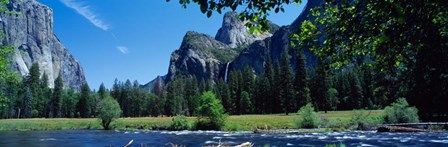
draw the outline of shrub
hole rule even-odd
[[[170,130],[187,130],[189,129],[189,125],[188,122],[187,117],[182,115],[179,115],[174,117],[173,116],[172,121],[170,125]]]
[[[336,130],[343,130],[347,128],[347,124],[349,124],[345,122],[339,118],[335,118],[337,119],[331,119],[325,124],[321,124],[324,126],[328,128],[330,128]]]
[[[396,102],[392,103],[392,105],[391,106],[387,106],[384,111],[384,122],[387,123],[410,123],[419,122],[418,113],[418,112],[417,108],[413,107],[409,107],[409,105],[405,99],[403,98],[399,98]]]
[[[374,126],[375,125],[383,123],[380,121],[382,120],[375,119],[371,119],[373,118],[369,117],[371,113],[364,110],[356,110],[352,116],[350,120],[350,124],[356,128],[354,129],[361,130],[368,130],[373,128]]]
[[[298,112],[300,116],[300,118],[296,119],[295,122],[296,126],[300,128],[317,128],[320,123],[320,119],[318,115],[315,111],[313,105],[310,103],[308,103],[308,104],[300,108],[300,109]]]
[[[108,96],[102,100],[98,103],[98,108],[97,106],[98,113],[97,117],[101,120],[102,125],[105,130],[109,130],[110,128],[110,123],[116,119],[119,118],[122,112],[119,105],[117,101],[109,96]]]
[[[225,126],[227,116],[228,115],[224,113],[224,108],[221,103],[216,97],[214,93],[209,91],[210,92],[204,92],[202,96],[201,95],[200,105],[198,109],[197,110],[199,116],[195,125],[195,128],[199,130],[221,130],[222,127]]]
[[[32,117],[35,118],[39,116],[39,111],[35,109],[34,108],[31,112]]]

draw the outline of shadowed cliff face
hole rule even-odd
[[[64,82],[64,87],[79,90],[82,84],[86,82],[85,76],[81,65],[61,43],[57,37],[53,32],[53,11],[48,7],[33,0],[10,0],[10,4],[7,5],[9,10],[17,12],[17,14],[0,14],[0,27],[4,32],[6,36],[5,41],[6,45],[12,45],[16,47],[15,52],[12,56],[13,63],[11,68],[23,76],[27,75],[32,64],[36,62],[40,65],[41,74],[46,73],[49,78],[49,83],[50,87],[54,87],[54,81],[60,72],[62,73]]]
[[[241,70],[247,66],[252,67],[257,74],[263,74],[266,55],[269,51],[271,55],[272,61],[279,59],[282,51],[289,48],[289,36],[302,24],[300,23],[311,18],[307,17],[311,8],[322,5],[324,0],[309,1],[304,10],[291,25],[287,26],[279,27],[275,24],[271,24],[273,29],[272,34],[267,32],[262,34],[251,34],[234,12],[229,12],[224,15],[222,27],[218,31],[214,39],[207,35],[194,32],[187,32],[179,49],[172,53],[168,73],[164,78],[158,78],[143,86],[143,88],[154,92],[154,87],[161,87],[153,85],[156,83],[164,83],[159,85],[164,85],[176,78],[181,76],[188,77],[195,75],[199,80],[203,79],[212,80],[213,83],[220,78],[224,78],[227,63],[230,63],[229,70]],[[306,48],[304,53],[308,67],[316,65],[316,57],[310,53]],[[296,62],[290,62],[294,64]]]
[[[179,76],[187,76],[196,75],[200,79],[205,79],[209,80],[218,78],[220,67],[224,59],[220,59],[219,55],[216,54],[216,52],[223,52],[222,55],[232,56],[236,56],[237,52],[232,49],[227,45],[221,42],[215,40],[210,36],[194,32],[187,32],[179,49],[174,52],[171,56],[169,69],[166,81],[170,81],[174,79]]]
[[[262,74],[264,70],[264,64],[266,55],[269,51],[271,58],[273,62],[278,59],[280,59],[280,56],[283,50],[286,50],[290,48],[290,35],[298,30],[304,20],[311,20],[310,12],[311,8],[318,6],[322,6],[325,1],[323,0],[309,0],[301,14],[297,17],[291,25],[285,26],[280,27],[271,37],[267,38],[262,41],[257,41],[252,44],[247,48],[241,52],[237,58],[232,62],[232,70],[241,70],[247,66],[252,67],[257,74]],[[316,66],[317,59],[308,49],[304,49],[304,55],[306,59],[307,66]],[[291,62],[295,68],[295,61],[291,61]],[[292,56],[290,60],[294,60]]]

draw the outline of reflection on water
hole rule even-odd
[[[144,146],[166,146],[170,143],[179,145],[194,146],[199,146],[217,144],[221,143],[233,145],[240,144],[246,142],[253,142],[257,146],[262,146],[267,145],[272,146],[321,146],[327,144],[338,144],[341,142],[349,146],[448,146],[448,133],[387,133],[365,132],[341,132],[319,133],[297,134],[281,134],[277,135],[267,134],[252,134],[249,132],[240,132],[234,133],[215,131],[126,131],[78,130],[70,130],[66,131],[41,131],[19,132],[0,132],[0,146],[94,146],[122,146],[128,143],[129,141],[134,140],[131,146],[139,147]]]

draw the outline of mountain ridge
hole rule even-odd
[[[232,56],[226,60],[216,58],[216,54],[206,55],[185,48],[184,44],[189,42],[184,38],[181,47],[171,55],[170,64],[167,75],[161,77],[166,77],[163,81],[163,86],[178,77],[182,77],[196,76],[198,80],[211,80],[213,84],[220,78],[224,77],[228,63],[230,63],[229,70],[241,70],[247,66],[251,66],[258,75],[264,73],[264,64],[266,55],[269,51],[271,59],[279,59],[282,51],[289,49],[290,34],[300,26],[303,21],[310,18],[309,13],[311,8],[324,4],[324,0],[317,0],[312,2],[307,3],[302,13],[289,25],[280,27],[270,22],[271,27],[275,31],[266,32],[259,34],[250,34],[244,23],[237,16],[236,12],[228,12],[224,15],[223,22],[214,39],[209,36],[205,39],[192,40],[192,42],[211,43],[218,41],[220,45],[219,49],[207,46],[195,46],[199,48],[197,51],[202,50],[206,52],[214,52],[222,50],[231,52],[236,51],[237,55],[227,53],[223,55]],[[306,57],[307,66],[315,66],[317,58],[308,50],[305,48],[304,53]],[[152,84],[157,80],[153,80],[141,87],[154,93]],[[203,62],[192,62],[194,61],[205,61]],[[289,58],[293,61],[293,56]],[[205,56],[196,56],[202,54]],[[188,31],[185,36],[188,36]]]

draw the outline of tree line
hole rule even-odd
[[[54,82],[54,88],[49,88],[49,80],[46,73],[40,74],[39,63],[34,63],[31,67],[28,75],[16,82],[0,82],[1,92],[8,100],[2,102],[0,118],[57,118],[61,117],[68,118],[84,118],[97,117],[99,108],[98,107],[100,101],[109,98],[113,98],[118,101],[124,117],[137,117],[146,116],[159,113],[153,113],[157,108],[152,109],[152,104],[157,103],[153,101],[158,100],[156,95],[148,93],[141,89],[136,81],[133,84],[128,80],[124,83],[116,81],[112,90],[110,92],[102,83],[97,91],[91,89],[87,83],[82,84],[80,91],[76,91],[71,89],[64,89],[61,72]]]
[[[150,93],[140,88],[140,84],[136,81],[127,80],[123,82],[116,79],[110,91],[102,83],[97,91],[92,91],[87,83],[82,85],[80,92],[64,88],[61,73],[55,81],[53,90],[48,85],[48,77],[44,72],[41,77],[38,63],[33,64],[28,75],[20,82],[16,83],[2,84],[7,97],[11,100],[6,107],[2,109],[2,118],[20,118],[41,117],[52,118],[56,117],[79,118],[97,117],[98,102],[108,97],[114,98],[118,103],[122,111],[122,117],[169,116],[181,115],[196,116],[201,94],[207,91],[212,91],[222,103],[226,112],[233,115],[250,114],[294,113],[301,107],[308,103],[312,103],[318,111],[364,109],[380,109],[396,100],[387,96],[388,91],[382,85],[384,75],[374,73],[371,69],[354,66],[343,70],[333,71],[327,70],[321,62],[315,67],[306,67],[305,59],[302,50],[284,50],[279,60],[272,62],[271,55],[267,52],[264,73],[260,75],[256,75],[251,67],[247,67],[242,70],[230,70],[226,82],[223,77],[215,82],[203,79],[198,80],[196,76],[185,77],[181,76],[168,83],[162,92]],[[290,63],[293,58],[295,65]]]
[[[226,82],[223,77],[215,82],[207,80],[198,80],[196,76],[183,77],[179,77],[169,83],[168,84],[164,95],[159,96],[159,108],[163,108],[164,112],[158,113],[170,116],[179,115],[195,115],[195,108],[197,107],[199,94],[206,91],[213,91],[221,101],[227,113],[235,115],[246,114],[252,114],[295,113],[301,107],[308,103],[313,103],[319,111],[363,109],[379,109],[384,107],[396,100],[392,97],[388,97],[387,92],[382,85],[381,81],[383,75],[374,73],[371,69],[354,66],[343,70],[331,71],[324,69],[325,65],[320,65],[316,67],[306,67],[305,58],[301,50],[290,50],[292,51],[284,50],[279,60],[273,63],[269,52],[266,56],[264,74],[260,75],[256,75],[252,68],[247,67],[242,70],[230,70]],[[290,63],[290,59],[294,59],[295,65]]]

